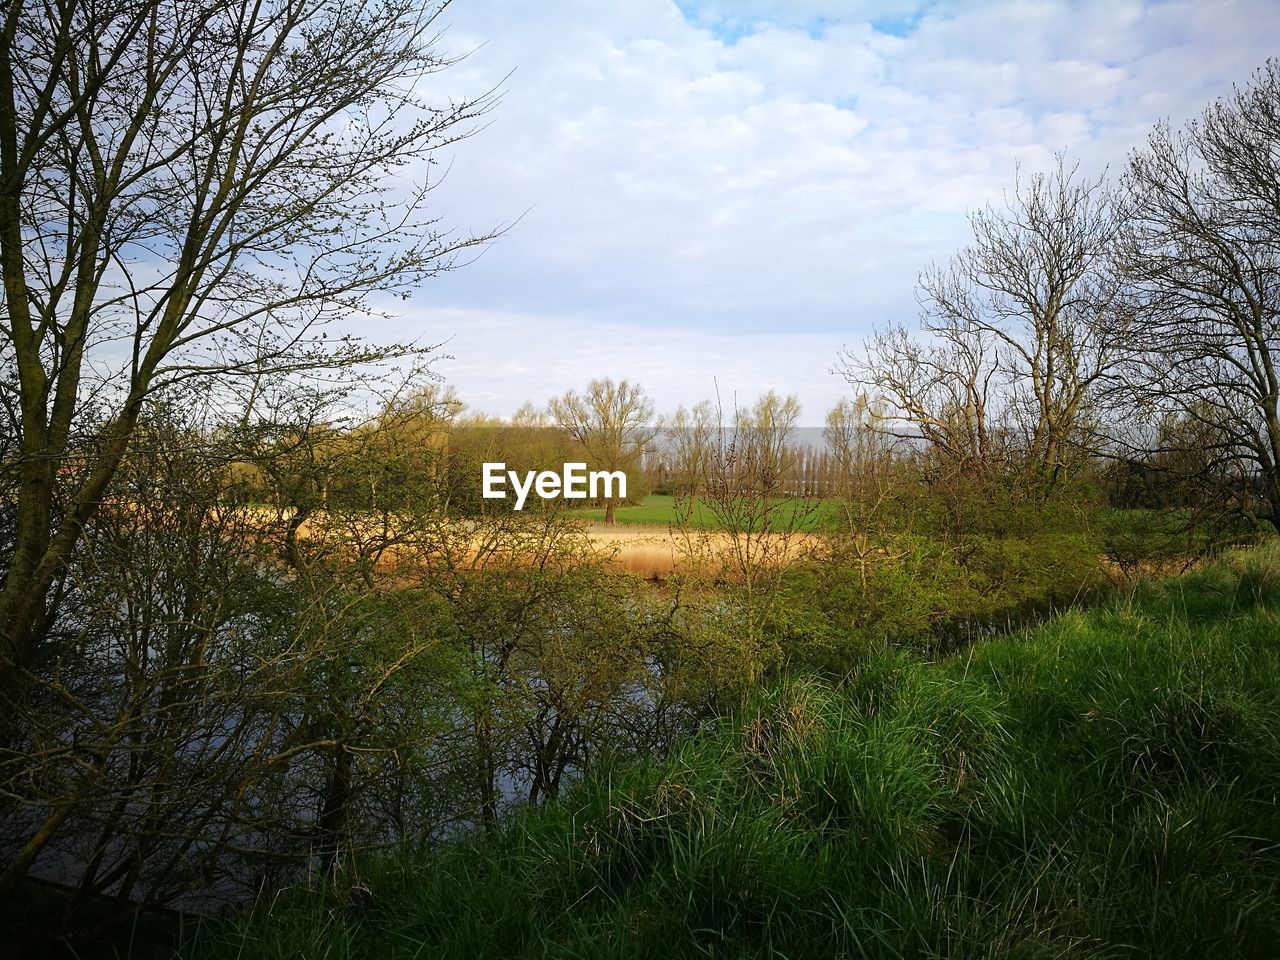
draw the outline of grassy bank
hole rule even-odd
[[[498,834],[425,857],[407,854],[364,864],[355,890],[342,895],[299,892],[259,905],[252,918],[206,930],[203,957],[1014,957],[1268,957],[1280,940],[1280,550],[1270,547],[1235,554],[1185,578],[1141,586],[1122,599],[933,663],[883,649],[840,685],[799,678],[774,684],[660,765],[632,766],[596,775],[557,803],[526,814]]]

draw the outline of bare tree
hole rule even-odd
[[[1152,132],[1145,148],[1131,155],[1126,180],[1135,210],[1133,228],[1126,247],[1126,264],[1133,282],[1143,335],[1120,381],[1156,419],[1171,413],[1200,425],[1214,461],[1241,464],[1247,483],[1258,482],[1265,502],[1265,518],[1280,526],[1280,374],[1276,373],[1280,337],[1280,81],[1280,61],[1272,60],[1256,74],[1251,84],[1216,102],[1178,132],[1163,123]]]
[[[1001,438],[997,416],[1000,399],[995,387],[999,373],[990,336],[951,321],[925,325],[932,341],[920,342],[901,324],[873,334],[867,344],[865,355],[846,350],[838,369],[853,386],[868,389],[885,408],[876,427],[904,441],[924,441],[942,473],[984,477],[991,473],[1001,456]]]
[[[720,426],[719,414],[712,402],[704,400],[687,409],[681,405],[663,424],[669,443],[667,453],[670,466],[672,486],[677,495],[696,496],[709,470]]]
[[[453,61],[438,51],[438,4],[399,0],[373,5],[341,5],[319,0],[214,1],[120,0],[50,4],[13,0],[0,20],[0,273],[4,277],[0,340],[7,426],[19,439],[16,526],[0,600],[0,678],[8,687],[39,646],[52,592],[125,456],[147,397],[169,384],[338,367],[411,351],[409,347],[376,348],[352,338],[327,338],[321,328],[334,317],[373,317],[375,292],[407,292],[419,280],[455,265],[461,252],[489,238],[449,234],[423,212],[433,151],[473,132],[495,99],[490,95],[435,106],[421,99],[422,84]]]
[[[865,395],[859,395],[854,401],[842,400],[828,413],[823,433],[829,455],[830,484],[843,521],[836,535],[849,539],[860,570],[864,570],[869,556],[873,554],[884,524],[880,516],[902,479],[897,469],[899,459],[892,448],[892,440],[879,425],[884,416],[879,406],[868,401]]]
[[[549,402],[548,409],[551,419],[581,445],[594,468],[610,471],[633,471],[640,466],[641,456],[656,434],[653,405],[639,384],[605,378],[591,381],[584,395],[571,390]],[[605,498],[606,524],[615,524],[615,498]]]
[[[869,388],[890,405],[890,412],[966,472],[981,472],[997,458],[997,431],[1020,433],[1019,452],[1052,477],[1066,465],[1078,443],[1100,381],[1118,360],[1124,328],[1112,319],[1120,285],[1113,270],[1115,239],[1124,216],[1116,194],[1102,179],[1087,181],[1060,159],[1055,171],[1019,181],[1001,209],[988,206],[969,216],[973,240],[944,267],[933,266],[920,279],[925,343],[916,342],[900,327],[872,337],[866,359],[846,352],[841,370],[854,385]]]

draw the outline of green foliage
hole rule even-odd
[[[828,554],[788,572],[782,587],[782,599],[774,606],[765,632],[776,641],[789,666],[838,676],[856,667],[872,647],[887,642],[927,647],[1000,629],[1027,616],[1069,606],[1096,595],[1108,584],[1094,543],[1086,534],[1048,530],[1016,537],[970,537],[955,546],[935,537],[909,533],[887,535],[873,551],[859,555],[851,542],[837,540]]]
[[[557,802],[515,817],[497,834],[448,846],[432,856],[395,856],[366,863],[355,901],[349,893],[307,893],[261,903],[247,920],[206,928],[197,953],[205,957],[830,956],[923,957],[1263,957],[1280,941],[1280,736],[1280,650],[1274,642],[1280,617],[1280,550],[1237,554],[1181,580],[1143,585],[1090,614],[1076,613],[936,663],[884,647],[870,650],[840,684],[793,678],[760,689],[699,736],[656,763],[600,769]]]
[[[1126,572],[1148,567],[1184,563],[1211,554],[1226,545],[1250,541],[1255,534],[1247,520],[1238,513],[1217,509],[1210,511],[1185,508],[1148,509],[1136,508],[1105,511],[1099,520],[1100,546],[1107,559]]]

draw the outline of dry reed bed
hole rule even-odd
[[[751,535],[749,546],[722,531],[691,530],[682,532],[670,527],[628,525],[611,527],[592,523],[580,528],[593,554],[609,570],[662,581],[680,572],[696,571],[713,576],[731,576],[738,565],[736,558],[747,550],[755,562],[765,565],[794,562],[821,549],[821,537],[801,532]],[[329,515],[317,511],[298,526],[297,537],[304,541],[327,537],[340,530],[354,541],[375,539],[387,533],[380,518],[348,519],[335,523]],[[387,573],[411,563],[420,548],[393,544],[378,554],[377,567]],[[289,520],[286,512],[268,507],[242,508],[252,524],[283,529]],[[460,566],[473,566],[483,549],[478,532],[475,545],[460,552]]]

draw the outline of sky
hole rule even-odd
[[[448,173],[432,198],[444,225],[476,231],[511,225],[474,263],[426,283],[380,334],[445,344],[434,368],[473,410],[502,415],[603,376],[640,381],[662,412],[718,395],[726,409],[771,389],[799,396],[809,426],[851,389],[831,371],[843,347],[858,350],[872,328],[918,317],[915,284],[922,267],[949,258],[966,240],[966,212],[1001,200],[1017,173],[1049,169],[1059,151],[1088,172],[1117,171],[1158,120],[1182,123],[1280,51],[1280,3],[1275,0],[1018,0],[1011,2],[917,2],[910,0],[457,0],[445,13],[444,49],[469,56],[434,79],[427,96],[474,95],[499,85],[503,96],[487,127],[440,158]]]

